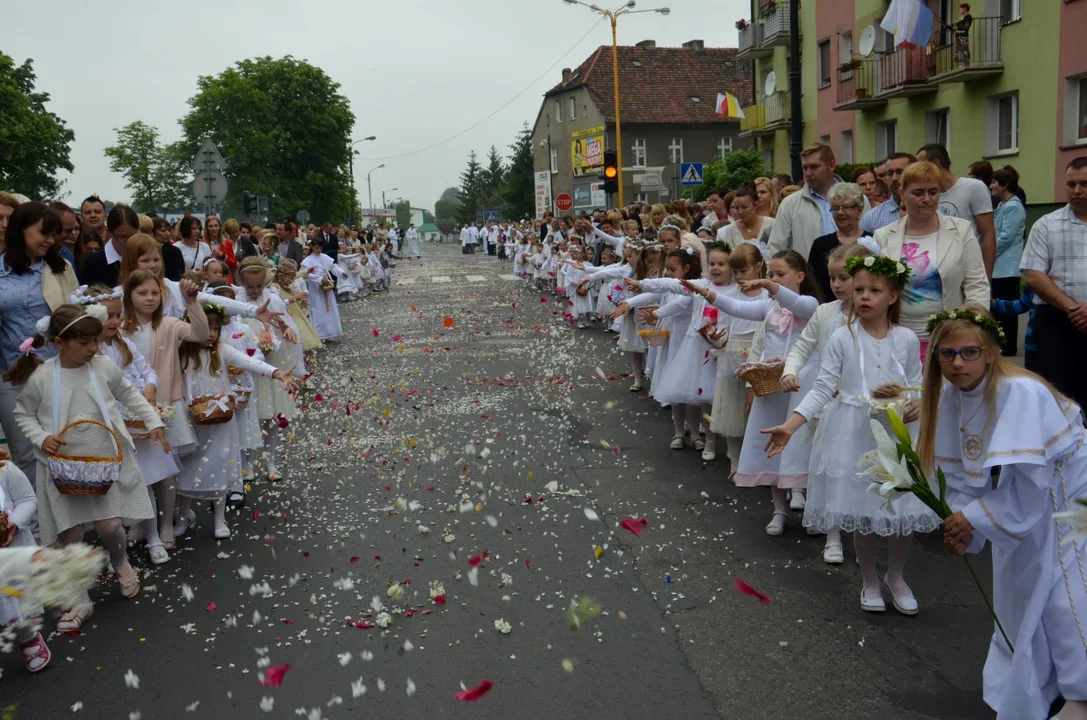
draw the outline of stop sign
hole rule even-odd
[[[573,206],[573,199],[571,195],[564,193],[557,195],[555,202],[556,208],[558,211],[565,212],[571,210]]]

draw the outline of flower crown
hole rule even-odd
[[[997,338],[999,345],[1004,346],[1007,340],[1004,330],[993,318],[964,309],[956,309],[949,311],[942,311],[931,316],[926,325],[926,331],[931,335],[939,325],[948,320],[964,319],[984,329]]]
[[[205,303],[201,306],[206,315],[207,313],[218,315],[223,325],[229,324],[230,320],[223,306],[215,303]],[[187,311],[181,319],[186,322],[190,321],[189,313]]]
[[[82,285],[71,293],[69,300],[74,304],[85,305],[96,304],[121,299],[123,298],[123,288],[119,286],[114,288],[110,293],[95,295],[86,295],[88,285]]]
[[[889,277],[904,285],[910,276],[911,272],[908,266],[900,262],[887,257],[870,255],[866,257],[853,257],[847,258],[844,264],[845,271],[851,275],[855,275],[857,271],[863,269],[873,274]]]
[[[733,250],[732,246],[729,243],[721,241],[715,241],[706,245],[707,253],[716,250],[722,251],[726,253],[731,254]]]

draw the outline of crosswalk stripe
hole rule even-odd
[[[503,274],[498,276],[500,279],[508,281],[517,281],[521,279],[517,276],[512,274]]]
[[[472,275],[468,275],[466,278],[468,282],[483,282],[486,280],[486,276]]]
[[[404,285],[411,285],[416,282],[416,278],[412,277],[404,277],[399,280],[399,284]]]
[[[433,283],[448,283],[452,281],[449,276],[433,276],[431,279]]]

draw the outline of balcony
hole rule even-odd
[[[763,24],[753,21],[740,31],[739,36],[738,51],[736,55],[737,59],[758,59],[769,57],[773,52],[772,47],[763,47]]]
[[[777,46],[789,46],[791,29],[789,11],[789,2],[785,0],[760,0],[759,21],[763,27],[763,36],[762,47],[768,49]]]
[[[937,29],[933,35],[927,70],[930,81],[934,83],[962,82],[1003,73],[1001,33],[1004,22],[1000,17],[981,17],[974,19],[969,31],[962,38],[956,30]]]
[[[743,108],[745,117],[741,120],[740,137],[771,135],[777,131],[789,128],[791,119],[791,105],[789,92],[779,91],[763,98],[763,102]]]

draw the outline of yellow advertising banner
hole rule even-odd
[[[574,176],[583,176],[601,173],[603,166],[604,140],[605,126],[600,126],[572,133],[571,150],[572,167]]]

